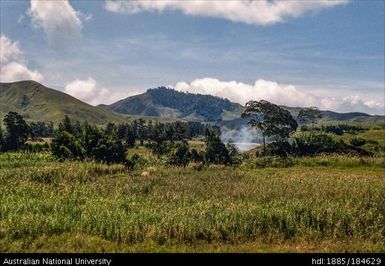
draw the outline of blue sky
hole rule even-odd
[[[12,81],[28,78],[35,79],[50,87],[64,91],[92,104],[107,103],[162,85],[168,85],[180,90],[217,95],[242,103],[248,100],[266,99],[283,105],[312,106],[339,111],[361,111],[376,114],[384,114],[384,1],[325,1],[308,1],[309,3],[290,1],[269,3],[265,6],[251,4],[246,14],[242,1],[234,1],[232,6],[226,7],[223,1],[216,1],[217,5],[206,4],[197,7],[185,2],[171,1],[165,6],[159,1],[147,1],[132,4],[128,1],[50,1],[46,0],[18,1],[1,0],[2,67],[1,81]]]

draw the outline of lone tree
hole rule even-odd
[[[314,130],[314,126],[318,119],[322,118],[322,114],[320,110],[316,107],[311,107],[309,108],[305,108],[300,110],[298,115],[297,118],[298,122],[306,124],[311,123],[312,125],[312,130]]]
[[[258,101],[250,101],[246,103],[246,110],[242,114],[242,118],[251,117],[250,121],[248,123],[253,127],[257,128],[261,132],[263,139],[263,148],[266,152],[266,144],[265,137],[275,137],[281,140],[288,138],[292,132],[296,131],[298,125],[297,123],[290,113],[290,112],[274,104],[264,100]]]
[[[5,139],[5,150],[16,150],[21,148],[25,143],[30,133],[30,128],[25,121],[22,116],[15,112],[10,111],[5,117],[3,121],[5,125],[7,132]]]

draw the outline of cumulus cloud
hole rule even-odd
[[[85,80],[77,79],[69,83],[65,87],[64,92],[72,96],[90,104],[95,105],[103,103],[105,104],[109,104],[121,99],[127,95],[119,92],[113,92],[101,86],[93,79],[93,78],[89,77]]]
[[[160,1],[156,0],[133,0],[129,1],[113,0],[106,0],[105,5],[105,9],[112,12],[134,14],[143,11],[156,11],[161,12],[167,10],[177,10],[182,12],[187,15],[204,16],[209,17],[224,18],[236,22],[240,22],[249,24],[270,25],[277,23],[284,22],[288,19],[298,17],[307,13],[318,11],[328,8],[347,3],[347,0],[339,0],[297,1],[259,0],[241,1],[237,0],[221,1],[212,1],[202,0],[192,1],[164,0]]]
[[[43,1],[39,0],[31,0],[30,5],[29,14],[35,26],[43,28],[50,45],[56,47],[62,47],[70,43],[79,39],[81,35],[82,21],[88,21],[91,17],[91,15],[86,15],[74,9],[67,0]]]
[[[44,78],[42,74],[35,70],[30,70],[27,66],[28,62],[24,59],[22,55],[22,51],[20,50],[18,42],[14,42],[4,35],[1,35],[0,40],[0,82],[12,82],[22,80],[34,80],[39,82],[43,80]]]
[[[332,110],[341,112],[362,111],[374,114],[383,114],[384,110],[384,103],[375,99],[359,95],[349,96],[340,98],[334,97],[327,97],[310,93],[304,89],[300,89],[293,85],[280,84],[274,81],[270,81],[261,79],[256,80],[253,85],[235,81],[222,81],[212,78],[203,78],[201,79],[196,79],[189,83],[182,81],[175,84],[175,89],[181,91],[185,91],[193,93],[207,94],[227,98],[232,101],[244,104],[250,100],[267,100],[280,105],[304,107],[315,106],[325,110]],[[329,95],[333,95],[332,90]]]
[[[4,64],[12,60],[16,60],[20,59],[21,55],[21,51],[19,47],[18,42],[13,42],[7,37],[3,35],[1,35],[0,40],[0,63]]]
[[[201,79],[194,79],[191,83],[179,82],[174,86],[177,90],[193,92],[194,93],[210,94],[216,96],[227,98],[232,101],[244,104],[251,99],[258,100],[263,99],[271,101],[277,104],[283,104],[291,106],[300,106],[305,103],[308,105],[313,105],[318,102],[316,97],[310,94],[304,92],[291,85],[283,85],[276,82],[260,79],[256,80],[253,85],[235,81],[222,81],[212,78],[205,78]]]

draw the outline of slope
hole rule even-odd
[[[0,119],[8,112],[13,111],[20,113],[28,121],[51,121],[55,123],[61,120],[67,115],[74,120],[87,121],[92,124],[105,124],[109,122],[125,122],[126,118],[122,115],[87,104],[71,96],[56,90],[48,88],[37,82],[33,81],[21,81],[10,83],[0,83]]]

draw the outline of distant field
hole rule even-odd
[[[31,155],[15,153],[11,154],[0,154],[0,252],[72,252],[106,252],[142,251],[161,252],[201,252],[244,251],[248,252],[329,251],[385,251],[385,166],[383,158],[371,158],[323,157],[298,159],[295,166],[287,168],[252,168],[248,165],[242,165],[238,168],[208,167],[199,171],[192,168],[182,168],[148,165],[133,171],[127,171],[123,166],[117,165],[108,166],[91,162],[55,162],[46,154]]]

